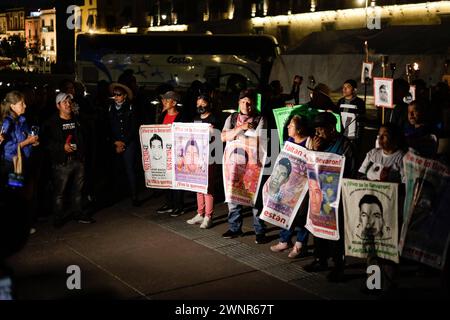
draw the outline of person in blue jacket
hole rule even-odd
[[[26,107],[24,96],[20,91],[11,91],[6,95],[1,104],[1,139],[1,151],[0,188],[4,189],[9,174],[14,172],[14,168],[13,159],[17,156],[18,146],[19,146],[22,154],[23,168],[24,173],[26,174],[27,161],[30,157],[32,150],[32,146],[38,142],[38,135],[32,135],[24,115]]]

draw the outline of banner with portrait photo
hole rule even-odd
[[[288,138],[287,126],[289,125],[288,121],[295,115],[299,115],[306,118],[310,123],[319,112],[325,112],[322,110],[310,108],[306,105],[299,105],[291,107],[286,107],[273,109],[273,112],[276,124],[280,142],[280,149],[284,148],[283,147],[284,143]],[[337,132],[341,132],[341,119],[339,114],[332,113],[337,119],[336,128]]]
[[[173,123],[173,139],[174,143],[173,160],[173,188],[196,192],[207,193],[208,187],[209,142],[210,140],[210,124],[204,123]]]
[[[396,263],[399,263],[398,248],[398,184],[374,181],[343,179],[342,186],[345,232],[345,255],[362,258],[373,257],[378,257],[390,260]]]
[[[264,207],[260,218],[265,221],[285,229],[290,229],[300,207],[304,200],[308,190],[308,183],[306,165],[306,159],[307,149],[290,142],[286,142],[284,148],[278,156],[274,169],[271,175],[264,185],[262,191]]]
[[[363,62],[361,72],[361,82],[362,84],[366,83],[366,78],[368,83],[371,78],[372,80],[372,76],[373,66],[374,66],[373,62]]]
[[[438,269],[443,269],[449,244],[450,224],[450,168],[447,166],[435,160],[427,159],[419,156],[410,151],[403,158],[406,181],[406,189],[404,205],[404,213],[403,224],[400,237],[399,247],[402,256],[428,265]]]
[[[394,108],[393,95],[393,78],[383,78],[373,77],[374,83],[374,105],[378,107]]]
[[[338,213],[339,203],[341,188],[341,182],[343,175],[345,160],[344,156],[323,152],[309,151],[307,155],[307,168],[309,191],[309,204],[306,227],[314,236],[325,239],[332,240],[339,240]]]
[[[172,125],[170,124],[165,125],[161,124],[159,125],[144,125],[140,127],[139,132],[141,146],[142,158],[146,186],[150,188],[164,188],[162,189],[172,188],[172,147],[173,143],[172,136]]]
[[[258,143],[256,138],[247,138],[245,139],[239,139],[227,142],[224,152],[223,159],[223,178],[225,194],[225,202],[231,202],[237,204],[241,204],[245,206],[254,206],[256,202],[263,173],[263,165],[266,160],[266,151],[258,147]],[[259,149],[259,156],[258,157],[258,148]]]

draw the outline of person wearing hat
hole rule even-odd
[[[87,147],[86,131],[87,129],[84,123],[73,113],[72,106],[72,95],[61,92],[56,97],[56,105],[58,112],[44,124],[42,132],[42,142],[44,147],[48,151],[52,165],[52,171],[54,179],[55,201],[54,208],[55,212],[54,223],[54,227],[60,227],[72,217],[68,210],[65,210],[64,205],[67,201],[67,190],[71,190],[70,196],[74,197],[70,212],[76,212],[75,218],[80,223],[91,223],[95,221],[86,213],[82,210],[82,191],[84,187],[85,177],[85,163]]]
[[[352,120],[356,122],[356,132],[354,136],[349,137],[349,123],[343,123],[344,135],[357,142],[359,142],[362,134],[364,118],[366,113],[366,106],[364,101],[356,95],[357,91],[357,84],[355,80],[349,79],[344,82],[342,89],[343,97],[339,99],[337,105],[341,113],[344,112],[355,114],[354,120]]]
[[[261,140],[265,138],[262,130],[266,128],[266,119],[257,113],[255,105],[256,99],[256,92],[252,89],[243,89],[239,95],[239,112],[232,113],[226,120],[221,135],[222,142],[228,142],[237,139],[247,139],[246,134],[250,130],[254,131],[252,135],[257,137],[260,141],[259,145],[264,145],[264,141]],[[243,206],[232,202],[228,202],[229,215],[228,213],[229,230],[222,235],[225,238],[233,238],[242,235],[242,227],[243,221],[242,212]],[[266,229],[264,222],[259,217],[259,212],[262,208],[261,194],[259,193],[257,203],[252,209],[254,220],[253,224],[256,235],[255,243],[260,244],[266,243],[266,239],[265,235]]]
[[[184,118],[183,117],[183,113],[178,110],[177,105],[181,100],[181,96],[177,92],[170,90],[161,95],[161,99],[163,107],[162,112],[160,118],[160,124],[170,124],[174,122],[183,122]]]
[[[350,140],[336,131],[336,127],[337,119],[331,112],[320,112],[314,119],[313,124],[315,128],[315,135],[311,143],[312,150],[337,154],[345,156],[344,178],[352,178],[354,169],[354,156],[353,146]],[[339,221],[339,229],[340,239],[337,241],[327,240],[315,237],[314,239],[315,247],[315,259],[311,264],[304,267],[307,272],[314,272],[328,269],[328,259],[330,255],[333,259],[334,263],[334,267],[327,277],[329,281],[335,282],[342,281],[344,269],[344,230],[342,205],[339,205],[338,215]]]
[[[124,194],[121,186],[122,174],[125,171],[131,193],[133,206],[138,206],[139,202],[137,197],[136,174],[136,158],[138,147],[138,121],[134,107],[130,102],[133,97],[131,89],[124,85],[119,83],[111,83],[110,90],[114,100],[110,105],[108,109],[109,131],[109,140],[114,152],[113,162],[115,175],[113,175],[114,183],[115,199],[119,198]]]
[[[163,106],[162,112],[159,118],[161,124],[171,124],[175,122],[183,122],[183,116],[182,112],[178,111],[177,106],[178,102],[180,102],[181,98],[177,92],[170,90],[161,95],[161,99]],[[165,191],[166,193],[166,203],[161,207],[157,209],[157,213],[162,214],[167,213],[174,217],[180,216],[185,213],[184,208],[184,190],[177,190],[169,189]]]
[[[338,108],[336,106],[333,102],[330,96],[331,92],[330,88],[326,84],[320,83],[313,88],[309,87],[307,88],[311,91],[310,95],[311,99],[307,104],[307,106],[314,109],[318,109],[335,112],[336,113],[338,112]]]

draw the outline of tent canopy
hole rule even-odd
[[[297,47],[290,50],[285,54],[364,54],[364,41],[368,40],[370,54],[393,54],[400,55],[423,54],[445,54],[449,52],[450,40],[450,24],[445,23],[440,25],[404,26],[386,26],[378,30],[360,29],[342,30],[315,32],[302,39]]]

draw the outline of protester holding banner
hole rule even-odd
[[[279,243],[270,247],[270,250],[274,252],[280,252],[290,248],[291,238],[295,230],[297,234],[296,242],[288,255],[289,258],[294,258],[305,255],[309,232],[304,226],[306,222],[307,206],[301,206],[294,222],[290,229],[283,229],[280,233],[280,238]],[[300,146],[307,148],[308,142],[310,142],[310,130],[306,118],[295,114],[292,118],[288,126],[288,133],[289,137],[288,141]],[[305,203],[307,203],[308,199],[306,196]],[[279,164],[282,164],[281,160]]]
[[[336,131],[336,117],[332,114],[328,112],[318,113],[314,120],[314,125],[316,132],[312,142],[312,150],[319,151],[345,156],[345,162],[344,177],[352,177],[354,168],[353,147],[349,139],[343,136]],[[343,213],[341,203],[339,203],[338,217],[339,221],[339,240],[335,241],[314,237],[315,249],[315,260],[309,265],[304,267],[307,272],[314,272],[328,269],[328,258],[331,256],[334,262],[334,267],[327,277],[329,281],[342,281],[344,268],[344,240]]]
[[[360,178],[375,181],[401,183],[406,181],[403,164],[404,151],[400,147],[402,144],[403,138],[400,130],[395,124],[389,123],[380,127],[378,135],[378,143],[381,148],[375,148],[369,151],[359,170]],[[398,256],[394,259],[384,255],[380,257],[376,254],[367,254],[367,265],[378,265],[382,268],[383,290],[389,290],[394,283],[394,275],[396,270],[396,266],[394,262],[398,262]],[[385,206],[379,205],[380,208],[384,207],[385,214],[384,221],[389,220],[389,216],[399,211],[392,199],[388,204],[395,207],[387,211]],[[397,213],[391,221],[391,229],[393,234],[397,235],[399,222]],[[400,196],[404,193],[401,187],[396,194]],[[391,245],[396,247],[398,237],[394,236],[395,242]],[[399,199],[395,199],[395,204],[402,201]],[[368,221],[374,221],[373,219]]]
[[[347,256],[352,256],[366,259],[368,266],[378,265],[382,271],[381,276],[381,289],[386,292],[393,288],[396,265],[399,261],[398,246],[398,184],[396,183],[343,179],[342,195],[345,217],[345,251]],[[367,290],[366,279],[362,287],[365,292],[370,293],[376,293],[375,291]]]
[[[393,124],[385,124],[380,127],[378,135],[378,143],[381,148],[374,148],[368,152],[361,166],[358,171],[360,174],[360,178],[375,181],[395,182],[398,183],[405,182],[403,170],[403,161],[404,151],[400,149],[402,138],[400,130]]]
[[[265,119],[257,113],[255,106],[256,96],[256,92],[251,89],[246,89],[240,92],[239,99],[239,112],[233,113],[227,118],[221,134],[222,141],[228,143],[238,139],[242,141],[246,144],[251,143],[255,143],[259,146],[256,153],[258,154],[261,144],[264,145],[264,136],[263,131],[266,127]],[[223,234],[223,238],[233,238],[241,235],[243,219],[242,214],[243,205],[230,201],[228,203],[229,215],[228,213],[229,230]],[[257,201],[257,204],[252,209],[254,220],[253,224],[256,235],[256,243],[260,244],[266,242],[265,233],[266,230],[264,222],[259,217],[259,210],[262,206],[262,201]],[[241,173],[242,179],[245,173]],[[259,159],[254,159],[251,161],[256,161]],[[228,165],[224,162],[224,166]],[[258,181],[250,181],[254,183]]]
[[[208,191],[206,194],[197,192],[197,215],[187,221],[188,224],[200,224],[200,228],[205,229],[212,227],[212,218],[214,211],[214,190],[215,164],[209,164],[208,169]],[[211,126],[211,130],[217,127],[218,121],[216,117],[212,112],[211,105],[211,97],[204,95],[200,95],[197,99],[197,115],[194,120],[194,122],[203,123],[209,123]],[[210,143],[214,142],[214,137],[211,137]]]
[[[175,122],[183,122],[183,116],[182,112],[178,111],[177,104],[181,99],[180,95],[173,91],[168,91],[161,96],[163,107],[161,116],[159,118],[162,124],[171,124]],[[184,214],[184,191],[180,190],[175,190],[171,189],[166,191],[166,202],[161,208],[157,209],[157,213],[169,213],[170,215],[175,217]]]

